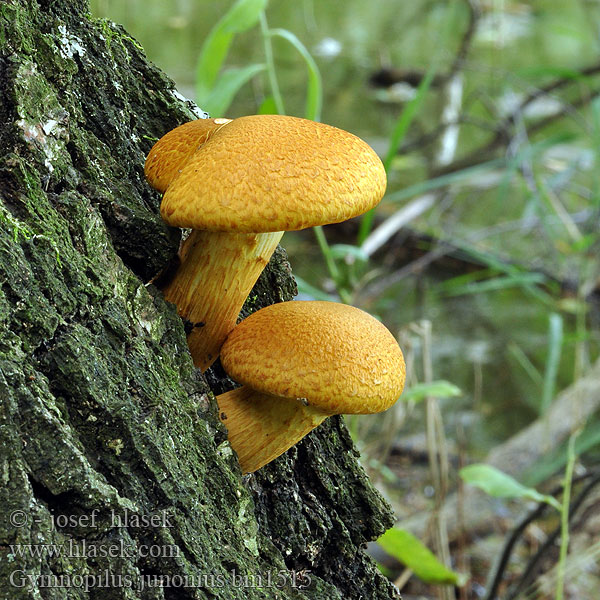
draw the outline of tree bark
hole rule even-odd
[[[84,0],[2,0],[0,10],[0,598],[83,598],[356,599],[395,598],[397,594],[360,548],[392,525],[391,511],[364,474],[342,419],[331,419],[286,454],[257,473],[243,478],[216,413],[214,394],[232,386],[217,366],[204,377],[192,366],[182,322],[157,289],[146,283],[172,261],[178,247],[181,232],[167,227],[158,216],[159,198],[143,180],[143,161],[154,140],[178,124],[203,115],[180,97],[169,79],[147,61],[138,43],[116,24],[91,18]],[[295,287],[283,249],[277,251],[244,307],[244,315],[270,303],[292,299]]]

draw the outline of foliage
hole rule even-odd
[[[416,576],[426,583],[453,585],[464,585],[465,581],[464,577],[443,565],[430,550],[409,532],[398,528],[390,528],[376,542],[388,553],[414,572]]]
[[[267,0],[238,0],[214,27],[209,34],[203,44],[198,61],[196,75],[196,87],[197,103],[207,111],[220,117],[227,108],[237,91],[257,70],[260,65],[250,65],[242,69],[232,70],[218,78],[219,71],[227,56],[230,47],[235,35],[245,31],[257,24],[261,13],[266,8]]]
[[[460,396],[462,392],[456,385],[444,380],[438,380],[427,383],[422,383],[414,384],[403,392],[401,399],[405,402],[409,401],[416,402],[422,401],[428,397],[433,396],[440,399],[456,397]]]
[[[205,42],[199,63],[197,89],[211,92],[204,96],[198,95],[199,104],[216,115],[223,115],[237,91],[254,76],[266,76],[272,93],[263,102],[261,112],[285,112],[283,97],[279,88],[271,43],[276,39],[286,40],[298,51],[308,70],[305,117],[319,120],[321,110],[322,84],[317,64],[296,35],[285,29],[268,29],[264,5],[239,0],[219,23]],[[470,259],[483,265],[480,269],[446,279],[435,286],[432,292],[442,298],[491,295],[518,289],[547,311],[547,350],[543,367],[537,367],[514,340],[510,346],[513,358],[539,391],[527,401],[541,416],[548,410],[559,385],[559,376],[565,341],[565,311],[557,302],[561,288],[545,273],[502,259],[494,252],[486,252],[466,239],[454,238],[451,243]],[[546,219],[556,216],[571,237],[569,253],[583,255],[599,241],[598,233],[583,234],[556,198],[552,178],[542,174],[536,162],[550,149],[573,140],[572,134],[559,130],[550,136],[523,144],[512,156],[485,158],[422,180],[406,187],[389,193],[382,204],[389,207],[425,194],[454,193],[483,173],[502,173],[496,196],[500,202],[509,194],[516,180],[534,181],[537,189],[528,199],[529,205]],[[387,228],[393,233],[392,218],[386,218],[374,229],[378,210],[374,209],[362,218],[354,243],[345,242],[329,245],[322,228],[315,228],[315,236],[334,289],[325,291],[313,283],[298,277],[299,291],[314,298],[355,303],[372,275],[371,256],[381,245],[382,231]],[[426,111],[434,79],[443,66],[442,56],[450,41],[459,2],[448,3],[439,41],[413,98],[404,106],[390,131],[383,165],[391,176],[397,168],[398,155],[415,120]],[[205,71],[204,57],[210,55],[217,60],[225,58],[225,53],[216,53],[209,47],[224,29],[223,22],[229,23],[232,31],[239,32],[259,23],[264,47],[264,64],[255,64],[223,73],[218,81],[214,74],[220,70],[221,63],[211,65],[207,71],[211,86],[199,79]],[[458,584],[458,576],[444,567],[415,537],[400,529],[391,529],[379,541],[380,545],[414,571],[423,581]],[[564,514],[565,507],[553,497],[521,484],[507,475],[485,464],[467,466],[459,472],[465,481],[501,498],[521,498],[549,504]],[[413,382],[404,393],[403,400],[418,402],[430,397],[449,398],[462,394],[458,387],[447,381],[430,381],[423,383]],[[245,5],[253,7],[252,19],[236,21],[235,14]],[[581,80],[580,73],[565,70],[551,73],[564,79]],[[585,319],[578,319],[578,343],[582,344],[586,334]],[[568,529],[564,529],[560,564],[564,567]],[[533,171],[531,179],[524,179],[524,164],[530,165]],[[593,115],[597,117],[599,103],[595,102]],[[537,76],[550,74],[548,70],[538,71]],[[378,466],[384,473],[385,464]]]
[[[320,74],[314,59],[296,36],[292,32],[279,28],[270,30],[266,24],[265,10],[267,6],[267,0],[238,0],[212,29],[203,44],[198,60],[196,72],[196,97],[198,105],[214,116],[223,116],[241,87],[255,76],[266,71],[271,84],[274,104],[268,103],[268,107],[283,115],[285,111],[276,80],[275,66],[272,58],[271,37],[285,40],[295,48],[305,62],[308,72],[307,95],[305,116],[309,119],[319,120],[322,102],[322,87]],[[236,34],[242,33],[255,26],[260,23],[265,50],[265,64],[252,64],[239,68],[230,68],[219,75]]]
[[[488,494],[495,497],[502,498],[523,498],[532,500],[538,502],[546,502],[560,511],[560,504],[551,496],[542,494],[533,488],[527,487],[521,484],[513,478],[489,465],[483,464],[473,464],[461,469],[460,476],[465,482],[480,488]]]
[[[559,512],[561,520],[560,529],[561,534],[560,553],[558,564],[558,574],[556,582],[555,600],[562,600],[564,592],[564,582],[569,539],[569,527],[571,492],[573,473],[576,458],[575,449],[575,443],[578,433],[577,432],[569,438],[568,455],[563,487],[563,499],[561,503],[552,496],[540,493],[533,488],[523,485],[505,473],[489,465],[483,464],[472,464],[460,470],[460,476],[465,482],[480,488],[490,495],[499,498],[520,498],[529,499],[539,503],[544,503],[553,507]]]

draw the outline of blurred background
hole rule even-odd
[[[381,567],[409,598],[600,598],[598,575],[600,498],[594,485],[600,458],[600,170],[600,2],[596,0],[454,0],[321,2],[165,0],[91,0],[92,14],[121,23],[143,47],[149,58],[174,79],[178,91],[215,117],[278,112],[315,118],[363,137],[383,158],[388,174],[388,191],[380,206],[369,217],[323,228],[327,244],[309,231],[286,233],[283,240],[303,297],[347,301],[379,317],[399,339],[408,363],[407,392],[395,408],[380,416],[347,419],[370,475],[395,508],[400,527],[411,531],[461,578],[410,577],[408,560],[389,542],[371,548]],[[497,564],[516,523],[545,501],[524,493],[480,493],[477,520],[469,513],[474,491],[457,476],[461,466],[486,461],[526,485],[555,495],[568,516],[570,500],[563,483],[573,481],[573,494],[582,493],[582,511],[560,528],[560,511],[555,507],[519,533],[507,564]],[[567,532],[572,544],[565,556]]]

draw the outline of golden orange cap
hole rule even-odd
[[[340,222],[364,213],[375,206],[382,198],[386,185],[386,175],[379,157],[365,142],[350,133],[328,125],[299,118],[275,115],[256,115],[235,119],[212,135],[189,159],[183,167],[180,175],[167,189],[160,208],[163,219],[172,226],[221,231],[254,233],[296,230],[312,226]]]
[[[329,414],[364,414],[384,411],[396,402],[403,389],[405,377],[404,358],[396,340],[386,327],[369,314],[355,307],[331,302],[311,301],[292,301],[272,305],[253,313],[232,331],[221,350],[221,362],[228,374],[236,381],[263,393],[291,398],[304,398],[310,406]]]
[[[200,119],[183,124],[165,134],[152,148],[147,157],[144,170],[146,178],[152,187],[163,193],[172,182],[179,174],[183,166],[200,146],[218,129],[232,120],[219,118],[217,119]]]

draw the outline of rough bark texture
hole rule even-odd
[[[148,63],[139,45],[119,25],[90,18],[84,0],[1,0],[0,13],[0,598],[195,598],[368,599],[397,597],[360,548],[392,524],[391,511],[364,475],[342,420],[332,418],[302,443],[257,474],[243,478],[216,414],[211,388],[217,392],[232,386],[216,365],[206,380],[192,365],[181,320],[148,280],[171,261],[178,247],[180,231],[167,228],[158,217],[159,198],[143,181],[143,161],[154,140],[176,125],[199,116],[198,110],[177,95],[170,80]],[[290,300],[295,288],[283,250],[277,251],[244,308],[245,313],[277,301]],[[115,517],[129,515],[128,526],[119,527]],[[68,544],[58,551],[42,544]]]

